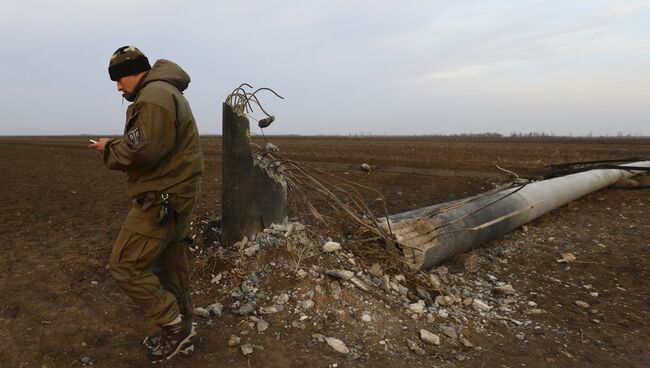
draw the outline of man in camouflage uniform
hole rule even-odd
[[[127,192],[133,201],[133,205],[123,224],[110,257],[109,269],[117,284],[161,329],[161,336],[144,339],[153,362],[164,362],[179,353],[187,353],[193,350],[192,339],[195,333],[191,320],[193,310],[189,290],[189,271],[186,256],[186,239],[190,225],[190,216],[197,199],[203,168],[203,160],[196,123],[188,102],[182,93],[188,86],[190,78],[179,66],[169,60],[159,60],[151,67],[146,56],[135,47],[127,46],[120,48],[112,55],[108,69],[111,80],[116,81],[118,89],[131,104],[127,109],[124,136],[117,139],[101,138],[89,147],[101,153],[107,168],[127,172]]]

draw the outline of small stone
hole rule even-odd
[[[442,325],[444,326],[440,326],[440,330],[446,335],[452,339],[457,339],[458,337],[456,330],[452,327],[450,326],[446,326]]]
[[[420,329],[420,339],[425,342],[434,345],[440,345],[440,340],[439,336],[428,331],[424,329]]]
[[[280,310],[279,306],[276,306],[275,305],[271,306],[261,307],[259,311],[260,313],[265,315],[274,314],[280,312]]]
[[[337,300],[340,298],[341,290],[341,289],[340,285],[338,281],[332,281],[330,284],[330,289],[333,297]]]
[[[284,293],[282,293],[277,297],[277,301],[275,301],[279,304],[284,304],[288,302],[289,301],[289,297],[288,294]]]
[[[269,323],[264,320],[260,318],[252,317],[251,320],[253,320],[256,324],[256,328],[258,332],[262,332],[266,331],[269,327]]]
[[[398,284],[398,291],[401,295],[406,296],[408,294],[409,290],[407,287],[400,284]]]
[[[496,287],[492,290],[494,294],[503,295],[514,295],[515,293],[515,289],[509,284],[507,284],[502,286]]]
[[[537,305],[537,303],[533,301],[528,301],[528,306],[532,307],[536,307]]]
[[[442,308],[438,310],[438,316],[442,317],[440,318],[445,318],[445,319],[449,317],[449,315],[446,309],[442,309]]]
[[[338,269],[332,269],[334,270],[329,270],[325,271],[326,274],[343,280],[347,280],[351,279],[354,275],[354,272],[348,270]]]
[[[431,300],[431,294],[426,290],[422,288],[418,287],[416,287],[416,291],[419,297],[425,300]]]
[[[248,344],[245,344],[241,345],[241,351],[244,356],[249,355],[253,353],[253,347],[252,345],[247,343]]]
[[[382,277],[383,275],[383,271],[379,263],[374,263],[370,268],[368,271],[370,274],[378,278]]]
[[[360,170],[370,173],[372,170],[371,166],[370,165],[366,163],[362,163],[360,166]]]
[[[416,342],[411,340],[407,338],[406,340],[407,344],[407,345],[415,354],[423,356],[426,354],[425,350],[422,349]]]
[[[211,279],[211,283],[214,284],[218,284],[222,278],[222,273],[219,273],[219,274],[215,276]]]
[[[237,249],[241,250],[245,247],[248,242],[248,238],[245,236],[241,241],[235,242],[233,246]]]
[[[314,305],[315,304],[313,300],[305,300],[300,302],[302,308],[306,310],[312,308]]]
[[[433,288],[437,290],[440,290],[442,284],[439,277],[438,276],[434,274],[430,274],[429,279],[430,277],[430,282]]]
[[[384,275],[381,279],[380,286],[381,289],[386,292],[390,292],[391,288],[390,283],[390,279],[388,275]]]
[[[525,338],[525,334],[520,332],[521,333],[518,333],[515,335],[517,339],[521,340],[522,342]]]
[[[421,301],[417,303],[413,303],[409,305],[409,309],[413,312],[417,314],[420,314],[424,312],[424,308],[425,308],[424,302]]]
[[[228,344],[231,348],[232,347],[239,345],[241,340],[240,337],[239,337],[235,335],[231,335],[228,340]]]
[[[561,259],[556,260],[556,262],[561,263],[571,263],[576,261],[576,257],[574,254],[570,253],[564,253],[562,254],[561,255]]]
[[[464,355],[460,354],[456,357],[459,361],[463,362],[462,361],[466,360],[466,357]]]
[[[349,281],[353,284],[360,289],[364,291],[368,291],[370,290],[370,286],[358,277],[357,276],[353,276]]]
[[[473,345],[469,340],[464,337],[461,337],[460,339],[460,343],[467,348],[472,348],[473,346]]]
[[[260,250],[260,246],[259,244],[255,244],[249,247],[244,250],[244,254],[249,257],[251,257]]]
[[[488,311],[493,308],[483,301],[478,299],[474,299],[472,303],[472,306],[474,310],[479,311]]]
[[[252,314],[255,310],[255,303],[253,302],[248,302],[235,311],[235,314],[243,315],[247,315]]]
[[[332,337],[326,337],[325,339],[326,343],[336,351],[343,354],[348,354],[350,351],[348,347],[346,346],[344,342],[339,339]]]
[[[577,300],[578,301],[574,301],[574,304],[584,309],[588,309],[590,306],[589,304],[583,301]]]
[[[447,305],[447,300],[444,295],[439,295],[435,297],[435,303],[436,303],[441,306]]]
[[[590,296],[594,297],[598,297],[599,295],[599,293],[597,292],[590,292],[590,294],[589,292]]]
[[[217,302],[207,306],[206,310],[207,310],[209,314],[217,317],[221,317],[223,314],[223,306],[221,303]]]
[[[296,273],[297,277],[301,279],[305,278],[308,274],[305,270],[301,269],[299,269]]]
[[[322,247],[322,250],[325,252],[333,252],[338,251],[342,248],[341,247],[340,243],[331,241],[327,241]]]
[[[370,314],[366,313],[365,313],[361,315],[361,320],[366,323],[370,323],[372,322],[372,318]]]
[[[96,360],[93,358],[85,356],[85,357],[80,358],[80,362],[85,366],[90,365],[94,365],[94,364]]]
[[[205,318],[209,318],[210,317],[210,313],[206,308],[200,307],[195,307],[193,310],[194,315]]]

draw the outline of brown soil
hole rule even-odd
[[[201,341],[193,358],[170,360],[168,367],[328,367],[335,363],[340,367],[386,366],[539,367],[553,366],[650,367],[650,285],[649,281],[650,249],[650,191],[609,188],[580,199],[480,249],[472,278],[487,274],[509,281],[521,296],[546,312],[529,316],[535,324],[525,331],[509,324],[491,323],[480,327],[468,325],[464,334],[473,342],[473,349],[444,344],[420,358],[406,349],[392,351],[378,342],[383,339],[403,343],[418,331],[418,324],[405,315],[405,322],[394,320],[395,312],[377,321],[374,330],[344,332],[353,341],[360,341],[364,355],[351,362],[324,344],[312,344],[312,329],[286,329],[276,317],[269,317],[270,331],[254,338],[265,348],[248,358],[226,344],[229,336],[240,331],[241,320],[227,311],[212,327],[200,322]],[[81,358],[90,357],[97,367],[149,367],[141,341],[143,336],[156,330],[139,311],[113,302],[128,303],[115,288],[105,267],[111,248],[130,203],[125,194],[123,173],[106,170],[97,155],[87,149],[84,137],[0,137],[0,186],[3,190],[0,237],[0,367],[82,367]],[[271,137],[286,156],[327,170],[338,175],[382,191],[390,214],[477,194],[510,180],[495,164],[524,176],[541,174],[552,163],[650,156],[650,140],[560,139],[350,138],[334,137]],[[202,142],[206,156],[206,172],[196,218],[209,221],[220,215],[221,137],[204,137]],[[272,276],[266,285],[279,290],[306,282]],[[203,290],[211,275],[197,271],[192,282],[197,290]],[[565,251],[577,255],[577,261],[568,265],[555,262]],[[195,296],[199,306],[213,301],[215,296],[208,293]],[[317,309],[329,314],[326,297],[316,297]],[[575,300],[585,300],[592,306],[587,311],[574,305]],[[364,162],[374,167],[370,174],[357,169]],[[365,198],[378,211],[376,197]],[[341,324],[354,316],[340,315]],[[648,176],[637,179],[644,184],[650,184]],[[192,261],[198,264],[205,260],[193,256]],[[453,271],[456,261],[446,265]],[[344,291],[343,298],[353,297]]]

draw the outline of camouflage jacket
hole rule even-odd
[[[146,73],[130,95],[124,95],[128,100],[134,102],[127,108],[126,121],[123,137],[111,140],[107,143],[103,156],[104,163],[108,168],[127,172],[127,190],[130,198],[141,198],[149,192],[164,192],[174,194],[187,194],[195,192],[199,186],[204,167],[197,126],[189,104],[182,93],[188,87],[190,80],[189,75],[173,62],[165,60],[158,60],[150,71]]]

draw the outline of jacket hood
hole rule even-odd
[[[154,81],[164,81],[174,86],[181,92],[187,89],[191,80],[189,76],[182,68],[172,61],[161,59],[155,62],[151,69],[146,73],[142,79],[130,94],[124,94],[125,99],[131,102],[135,101],[135,98],[142,88],[147,84]]]

